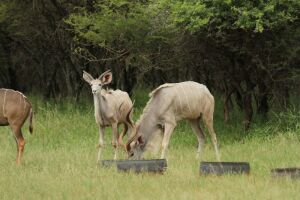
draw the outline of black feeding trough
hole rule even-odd
[[[116,162],[117,167],[118,171],[123,172],[128,172],[130,171],[138,173],[143,172],[159,173],[163,173],[166,169],[167,167],[167,163],[166,159],[153,159],[149,160],[120,160]]]
[[[271,173],[273,177],[289,177],[293,179],[300,179],[300,168],[276,168],[271,170]]]
[[[138,173],[143,172],[159,173],[163,173],[166,169],[167,167],[167,163],[166,159],[151,159],[149,160],[101,160],[101,163],[100,163],[102,167],[114,167],[116,166],[118,171],[121,172],[128,172],[130,171]]]
[[[207,175],[212,174],[216,175],[229,174],[243,174],[241,173],[249,174],[250,172],[250,166],[248,162],[201,162],[200,165],[200,175]]]

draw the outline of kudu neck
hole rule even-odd
[[[95,114],[98,114],[102,112],[103,107],[102,103],[103,105],[102,95],[106,93],[107,92],[103,89],[101,89],[101,92],[97,93],[93,93],[94,104]]]
[[[156,118],[155,117],[155,116],[150,113],[147,113],[147,115],[143,117],[139,123],[139,131],[143,136],[145,140],[146,138],[146,141],[155,130],[156,128],[158,123]]]

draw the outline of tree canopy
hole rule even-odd
[[[131,93],[134,87],[140,86],[153,87],[166,82],[174,82],[188,80],[194,80],[205,84],[213,91],[220,94],[224,103],[225,120],[228,116],[234,101],[245,114],[245,125],[249,125],[254,111],[265,117],[272,104],[287,105],[292,92],[299,91],[299,26],[300,0],[256,0],[252,1],[232,0],[156,0],[80,0],[76,1],[60,0],[12,0],[3,0],[0,4],[0,86],[27,91],[37,91],[47,98],[59,98],[67,95],[79,98],[85,86],[81,78],[83,70],[99,74],[106,69],[112,69],[114,76],[114,87],[118,87]]]

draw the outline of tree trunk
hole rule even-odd
[[[245,114],[244,119],[244,127],[246,131],[250,128],[250,126],[252,119],[253,114],[252,99],[252,95],[250,91],[249,91],[244,95],[243,100],[243,106]]]
[[[267,88],[265,84],[263,83],[259,85],[259,91],[257,97],[257,113],[262,116],[262,117],[266,119],[268,111],[269,111],[268,96],[267,92]]]
[[[128,69],[125,68],[124,72],[123,70],[124,76],[124,90],[128,93],[130,97],[133,95],[133,89],[137,81],[136,76],[136,72],[135,68],[128,67]]]

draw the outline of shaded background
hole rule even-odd
[[[300,1],[281,0],[265,1],[217,0],[213,1],[199,0],[159,0],[155,1],[143,0],[75,0],[71,1],[59,0],[1,0],[0,5],[0,87],[16,89],[26,93],[37,94],[46,99],[60,100],[65,97],[71,97],[77,101],[91,91],[82,79],[82,69],[97,77],[106,69],[111,69],[115,77],[111,88],[120,88],[132,95],[135,88],[153,88],[163,83],[193,80],[207,85],[212,92],[219,95],[223,103],[225,121],[227,121],[233,106],[237,106],[244,114],[244,124],[248,127],[255,113],[265,118],[271,107],[282,110],[297,106],[300,88],[299,80],[300,30],[299,25]]]

